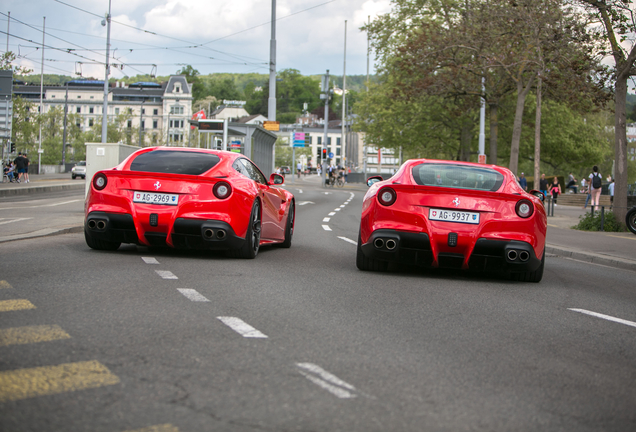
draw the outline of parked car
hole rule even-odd
[[[289,166],[281,166],[281,173],[285,175],[290,174],[291,172],[291,170]]]
[[[260,246],[272,244],[290,247],[294,228],[295,206],[294,195],[279,186],[285,182],[282,176],[273,174],[267,179],[253,162],[238,153],[201,149],[166,147],[153,147],[138,150],[113,169],[100,171],[93,176],[87,197],[85,209],[85,239],[89,247],[100,250],[116,250],[122,242],[148,246],[165,246],[174,248],[229,251],[232,256],[250,259],[256,257]]]
[[[395,175],[384,181],[379,176],[368,179],[369,189],[364,197],[357,252],[357,267],[361,270],[386,270],[390,262],[451,269],[490,271],[507,274],[514,280],[540,282],[544,268],[547,219],[543,203],[543,194],[538,191],[525,192],[519,185],[514,174],[504,167],[464,162],[418,159],[405,162]]]
[[[86,177],[86,161],[80,161],[71,169],[71,173],[72,179],[77,179],[75,178],[80,177],[83,179],[87,178]]]

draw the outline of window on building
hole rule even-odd
[[[179,105],[175,105],[177,106],[172,106],[170,109],[170,114],[183,114],[184,112],[184,107]]]
[[[91,128],[94,124],[94,119],[90,118],[89,121],[89,125]]]
[[[322,144],[322,137],[318,136],[320,137],[317,137],[317,144],[320,145]]]
[[[119,108],[115,108],[115,114],[118,115],[120,114],[120,110]]]
[[[51,95],[51,98],[55,98],[57,96],[55,95]]]
[[[336,149],[336,155],[339,156],[341,155],[341,149],[342,148],[338,147]]]
[[[81,95],[79,95],[78,94],[77,99],[81,99]]]
[[[180,123],[180,128],[183,128],[184,126],[184,120],[181,120]]]
[[[341,139],[339,136],[336,140],[336,145],[339,146],[341,145]]]
[[[130,128],[132,127],[132,120],[128,120],[127,123],[127,127]]]
[[[94,107],[89,107],[89,113],[92,114],[94,113]]]
[[[158,122],[157,120],[153,120],[153,129],[157,129],[158,127]]]
[[[76,121],[76,125],[78,128],[81,127],[81,123],[78,119],[78,121]]]
[[[328,137],[327,144],[327,145],[331,145],[332,138],[330,137]]]
[[[94,96],[90,96],[90,99],[94,99]]]
[[[127,108],[128,114],[132,114],[132,108],[128,108],[128,110]]]
[[[81,113],[81,107],[76,107],[76,113]]]
[[[158,115],[158,109],[153,109],[153,115]]]

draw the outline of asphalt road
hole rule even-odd
[[[537,285],[443,271],[359,272],[355,266],[356,242],[363,191],[323,190],[311,185],[288,186],[297,199],[297,222],[292,249],[263,248],[254,261],[231,259],[218,254],[197,254],[124,246],[115,252],[92,251],[79,233],[0,243],[0,343],[0,431],[367,431],[619,431],[636,430],[636,297],[633,272],[548,256],[543,281]],[[26,214],[44,215],[54,210],[77,214],[76,202],[25,210]],[[61,195],[40,202],[22,201],[21,206],[48,205],[50,200],[73,201],[74,194]],[[627,321],[619,322],[591,315],[590,311]],[[20,213],[0,213],[10,219]]]

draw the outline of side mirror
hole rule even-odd
[[[367,179],[367,186],[370,187],[374,184],[380,181],[383,181],[383,178],[380,176],[372,176]]]
[[[531,190],[529,193],[535,196],[541,200],[543,204],[544,200],[545,202],[545,197],[543,193],[541,191],[535,190]]]
[[[280,185],[284,184],[284,177],[278,174],[273,173],[273,174],[270,175],[269,182],[270,185]]]

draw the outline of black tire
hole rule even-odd
[[[634,207],[628,211],[626,215],[626,225],[629,231],[630,231],[634,234],[636,234],[636,207]]]
[[[362,251],[361,242],[361,235],[359,234],[358,240],[356,260],[356,265],[359,270],[366,271],[378,271],[382,272],[387,270],[388,266],[388,262],[379,260],[372,258],[366,257]]]
[[[526,282],[530,282],[537,283],[541,281],[543,276],[545,260],[545,250],[540,265],[535,271],[519,273],[511,273],[510,278],[515,281]]]
[[[246,240],[241,248],[230,252],[230,255],[237,258],[250,259],[254,259],[257,255],[260,247],[261,225],[261,220],[260,203],[257,198],[253,204],[245,240]]]
[[[88,235],[86,229],[84,230],[85,236],[85,240],[87,244],[91,249],[112,251],[116,250],[120,247],[121,243],[119,242],[113,242],[102,240],[94,239]]]
[[[294,222],[295,204],[293,200],[290,205],[286,226],[285,233],[285,237],[283,243],[280,244],[281,247],[286,248],[291,248],[294,226]]]
[[[76,175],[72,175],[72,178],[73,180],[76,179]]]

